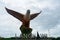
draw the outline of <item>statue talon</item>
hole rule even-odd
[[[24,34],[29,34],[33,31],[32,30],[31,28],[24,27],[20,27],[21,33]]]

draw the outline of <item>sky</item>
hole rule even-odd
[[[39,12],[42,10],[42,13],[40,14],[34,19],[30,21],[30,28],[32,28],[33,29],[32,34],[36,34],[38,30],[39,34],[47,34],[51,37],[60,37],[60,0],[0,0],[0,37],[14,37],[16,33],[17,37],[18,36],[21,34],[20,29],[19,29],[22,23],[22,22],[12,16],[6,12],[5,7],[6,7],[13,10],[21,13],[24,14],[26,13],[26,10],[30,9],[31,10],[31,14]]]

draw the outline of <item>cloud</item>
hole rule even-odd
[[[47,32],[48,29],[51,29],[51,31],[52,32],[51,35],[56,36],[60,35],[60,34],[58,34],[59,33],[59,30],[56,29],[59,29],[60,27],[58,25],[60,25],[60,11],[59,10],[60,10],[60,2],[59,2],[60,0],[4,0],[0,2],[0,4],[1,6],[0,7],[1,9],[0,9],[0,27],[1,29],[0,28],[1,36],[8,37],[9,36],[10,37],[10,36],[14,36],[14,33],[16,33],[16,34],[20,34],[20,31],[19,28],[21,26],[21,22],[16,19],[17,19],[8,14],[6,11],[4,7],[6,6],[8,8],[22,13],[25,14],[27,9],[30,9],[31,10],[31,13],[36,13],[36,12],[39,12],[40,10],[42,10],[42,13],[33,20],[32,20],[30,25],[33,30],[33,32],[31,32],[36,34],[37,30],[39,33],[49,33]],[[52,30],[57,30],[56,32]],[[5,34],[2,33],[5,32]],[[54,35],[54,32],[56,35]],[[8,35],[11,34],[11,35]],[[12,19],[14,19],[12,20]],[[56,28],[54,29],[54,28]],[[5,29],[3,30],[3,29]],[[5,34],[7,34],[5,35]],[[8,25],[7,25],[8,24]],[[58,32],[57,32],[58,31]],[[57,34],[58,34],[58,35]]]
[[[56,37],[60,36],[60,32],[59,34],[60,30],[60,24],[56,25],[56,27],[51,29],[50,28],[50,32],[51,36],[55,36]],[[51,31],[52,31],[52,32],[51,33]]]
[[[5,3],[7,7],[10,7],[10,8],[17,9],[19,12],[20,10],[27,10],[28,9],[34,10],[34,7],[35,7],[35,10],[37,11],[38,9],[44,9],[44,8],[47,8],[52,10],[52,9],[56,9],[57,6],[59,6],[59,4],[56,1],[53,0],[45,0],[45,1],[43,0],[43,1],[39,1],[39,0],[13,0],[11,1],[11,0],[4,0]],[[36,8],[39,8],[36,10]],[[16,8],[19,8],[19,9]],[[15,7],[15,8],[14,7]],[[20,10],[19,9],[20,9]]]

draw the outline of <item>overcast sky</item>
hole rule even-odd
[[[35,18],[35,19],[30,22],[30,26],[33,30],[32,33],[35,34],[37,33],[37,30],[41,35],[42,33],[45,34],[43,33],[50,34],[50,36],[57,37],[59,37],[60,35],[60,0],[0,0],[0,36],[3,37],[11,37],[15,36],[16,33],[18,37],[20,34],[21,33],[19,29],[22,23],[23,22],[21,22],[17,19],[10,15],[6,12],[5,7],[6,7],[13,10],[21,13],[24,14],[26,13],[26,10],[30,9],[31,10],[31,14],[38,12],[40,12],[42,9],[42,13]],[[49,33],[48,31],[49,29]]]

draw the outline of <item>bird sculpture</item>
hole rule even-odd
[[[5,7],[6,11],[11,15],[16,18],[22,22],[22,24],[20,28],[21,32],[25,34],[27,33],[27,34],[31,33],[32,29],[30,27],[30,20],[31,20],[38,16],[42,11],[41,11],[38,13],[30,14],[30,10],[27,10],[26,14],[24,16],[23,14],[9,9]]]

